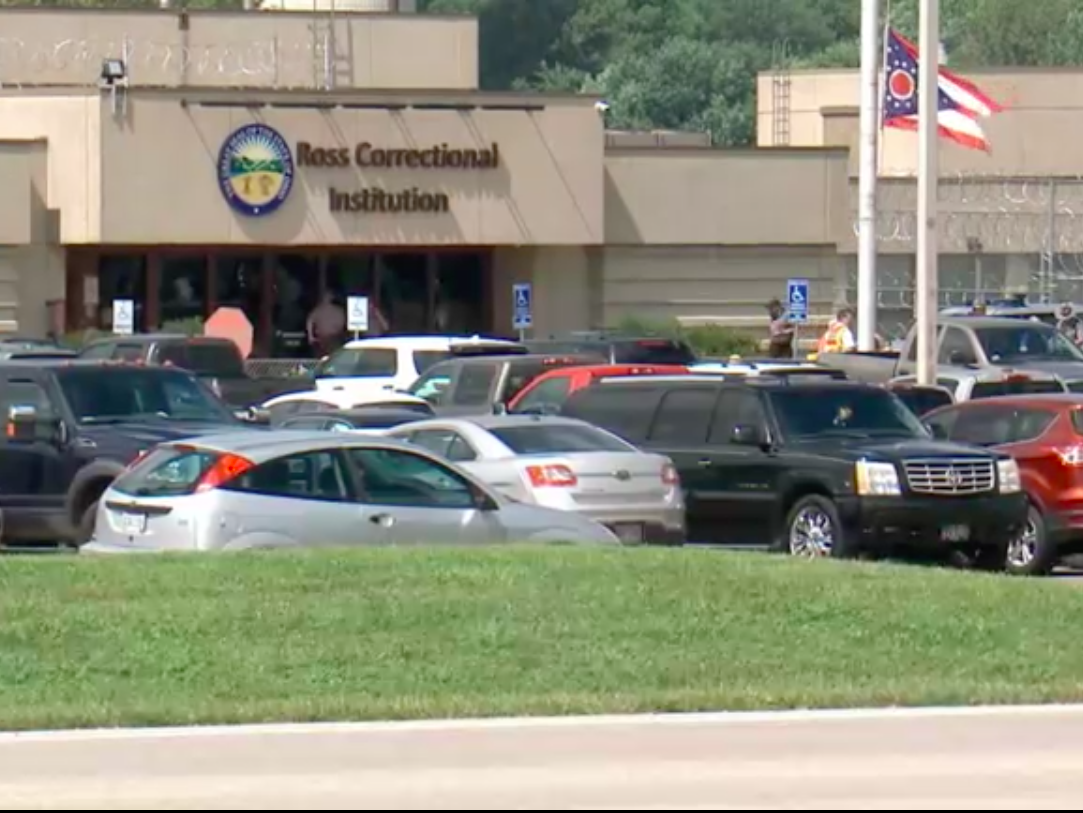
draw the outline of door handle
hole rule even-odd
[[[393,527],[395,520],[392,515],[385,513],[371,515],[369,518],[370,523],[386,528]]]
[[[705,458],[698,461],[698,466],[705,469],[713,467],[713,462],[710,458]]]

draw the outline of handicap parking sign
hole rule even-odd
[[[513,329],[521,331],[531,329],[533,325],[532,310],[532,285],[527,282],[513,285]]]
[[[809,317],[809,280],[804,278],[795,278],[788,281],[787,292],[787,302],[790,322],[806,322]]]

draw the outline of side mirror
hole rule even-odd
[[[755,425],[741,425],[734,428],[731,440],[733,444],[744,446],[750,446],[761,448],[767,445],[768,440],[766,431],[763,426]]]
[[[924,425],[934,439],[941,440],[949,440],[948,434],[942,425],[925,422]]]
[[[9,409],[6,434],[9,440],[13,442],[32,443],[40,441],[51,442],[63,441],[63,424],[57,419],[43,417],[35,406],[29,405],[14,405]]]

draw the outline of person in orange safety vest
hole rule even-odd
[[[831,322],[819,341],[817,350],[818,354],[831,353],[841,353],[852,352],[856,346],[855,338],[851,328],[854,317],[852,309],[844,308],[839,310],[835,319]]]

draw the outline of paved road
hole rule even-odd
[[[0,805],[4,809],[286,809],[472,809],[687,810],[764,809],[994,809],[1077,810],[1083,791],[1083,709],[943,715],[713,718],[695,717],[680,721],[622,720],[410,726],[340,727],[100,735],[0,737]]]

